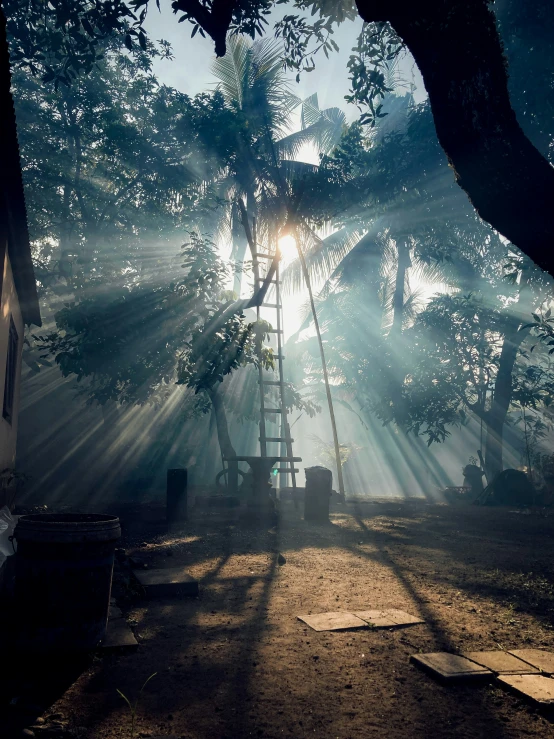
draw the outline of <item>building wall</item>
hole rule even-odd
[[[3,401],[6,366],[6,359],[10,320],[11,314],[19,337],[18,346],[19,351],[17,364],[16,381],[12,423],[4,419],[0,409],[0,471],[9,468],[14,468],[15,462],[21,371],[21,360],[24,336],[24,326],[17,295],[14,284],[12,270],[6,249],[0,249],[0,257],[2,264],[2,275],[0,303],[0,407]],[[0,489],[0,507],[5,503],[1,500],[2,492]]]

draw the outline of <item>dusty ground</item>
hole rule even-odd
[[[410,664],[409,655],[419,651],[495,649],[523,646],[554,648],[554,566],[552,542],[554,519],[511,513],[505,510],[433,505],[420,501],[352,504],[333,510],[331,526],[306,525],[290,503],[285,505],[280,526],[273,530],[249,531],[232,520],[232,515],[203,515],[171,535],[127,528],[126,553],[143,557],[152,566],[183,566],[200,581],[200,597],[180,600],[123,601],[122,606],[140,644],[134,653],[104,655],[96,658],[44,715],[57,713],[85,739],[130,737],[129,712],[116,689],[134,700],[144,680],[155,672],[139,703],[136,736],[170,736],[194,739],[309,737],[352,739],[367,737],[554,737],[553,720],[496,687],[443,686]],[[427,623],[399,630],[316,633],[295,618],[298,614],[334,610],[347,611],[393,606],[421,616]],[[283,567],[276,563],[279,551],[287,558]]]

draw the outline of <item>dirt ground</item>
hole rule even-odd
[[[119,581],[119,601],[140,645],[133,653],[99,654],[47,710],[42,710],[44,718],[54,713],[83,739],[118,739],[130,736],[130,713],[117,689],[134,701],[144,681],[154,673],[138,704],[136,737],[174,736],[184,739],[301,738],[317,736],[326,739],[456,737],[554,737],[554,720],[495,686],[442,685],[409,663],[411,653],[527,647],[554,649],[554,516],[547,518],[490,508],[437,505],[414,499],[346,504],[334,508],[329,526],[308,525],[290,502],[283,505],[279,527],[252,531],[235,521],[236,512],[196,514],[185,526],[168,534],[151,525],[128,524],[125,534],[126,553],[144,559],[150,567],[183,566],[200,581],[199,598],[142,600],[125,596]],[[426,623],[403,629],[316,633],[296,618],[298,614],[383,608],[395,607],[421,616]],[[287,561],[278,565],[279,552]]]

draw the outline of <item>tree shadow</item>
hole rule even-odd
[[[456,541],[433,536],[440,530],[449,531],[449,525],[427,525],[432,519],[416,520],[421,508],[403,504],[357,505],[334,509],[333,522],[325,527],[303,523],[300,512],[285,506],[282,524],[276,529],[245,527],[230,516],[203,517],[169,533],[157,529],[154,521],[123,543],[131,550],[146,541],[152,566],[202,567],[199,598],[177,600],[163,599],[129,602],[131,614],[139,614],[134,629],[140,644],[135,654],[99,655],[56,683],[46,671],[35,671],[32,661],[22,665],[22,678],[32,674],[39,699],[36,708],[38,716],[76,680],[75,689],[87,698],[80,701],[80,721],[93,737],[105,729],[106,721],[121,727],[128,718],[118,689],[133,699],[148,676],[157,671],[140,700],[141,727],[154,733],[171,735],[176,727],[188,726],[188,711],[194,706],[194,720],[189,729],[197,739],[222,737],[275,736],[282,731],[275,723],[264,726],[262,688],[259,678],[261,648],[284,628],[291,630],[301,645],[304,626],[297,622],[292,602],[283,627],[271,620],[271,603],[279,577],[278,551],[304,556],[302,552],[334,550],[363,561],[363,566],[388,568],[426,625],[407,630],[330,635],[329,640],[315,633],[308,638],[314,643],[327,644],[331,656],[334,644],[343,645],[347,639],[360,641],[375,656],[367,673],[376,681],[377,691],[396,690],[413,715],[413,726],[401,729],[397,716],[375,718],[388,736],[460,736],[484,736],[506,736],[506,725],[499,719],[490,689],[465,686],[444,687],[409,664],[409,654],[414,651],[457,650],[451,633],[410,577],[411,573],[388,548],[407,542],[415,543],[431,562],[438,552],[450,558],[457,556]],[[345,708],[335,716],[331,710],[337,688],[336,676],[314,673],[310,666],[299,666],[286,680],[279,674],[271,678],[275,683],[271,699],[281,704],[284,723],[288,712],[300,710],[305,682],[314,680],[313,690],[322,690],[322,702],[311,696],[308,709],[328,723],[322,736],[342,736],[351,723]],[[421,527],[421,536],[396,526],[385,532],[377,528],[382,517],[411,520],[410,529]],[[360,709],[369,722],[376,698],[371,694],[361,693],[368,705]],[[238,574],[229,575],[227,568],[232,558],[239,558]],[[354,581],[356,573],[351,559],[345,561],[346,573]],[[279,694],[278,687],[292,683],[297,692]],[[421,510],[432,516],[439,508],[422,506]],[[297,736],[306,736],[307,728],[298,728]],[[437,574],[436,581],[448,580],[446,575]],[[373,606],[369,590],[367,608]],[[336,724],[342,714],[345,725]],[[497,597],[491,584],[490,597]],[[395,664],[387,655],[396,654]],[[504,530],[497,525],[496,536]]]

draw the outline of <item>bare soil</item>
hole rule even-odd
[[[273,529],[252,529],[238,523],[236,511],[197,514],[189,523],[167,535],[153,524],[127,525],[124,544],[128,555],[143,558],[151,568],[182,566],[201,583],[199,598],[140,600],[120,573],[115,592],[140,645],[136,651],[96,655],[74,682],[42,714],[45,718],[54,712],[81,739],[122,739],[130,736],[130,713],[118,690],[134,701],[146,679],[155,672],[139,700],[135,737],[171,736],[192,739],[292,738],[319,737],[326,739],[456,737],[554,737],[553,718],[495,686],[443,685],[409,663],[411,653],[447,650],[452,652],[529,647],[554,649],[554,519],[500,509],[429,504],[419,499],[354,503],[334,508],[329,526],[308,525],[290,502],[282,505],[280,525]],[[297,619],[297,614],[369,609],[395,607],[423,617],[426,623],[403,629],[316,633]],[[278,565],[279,552],[287,561]]]

